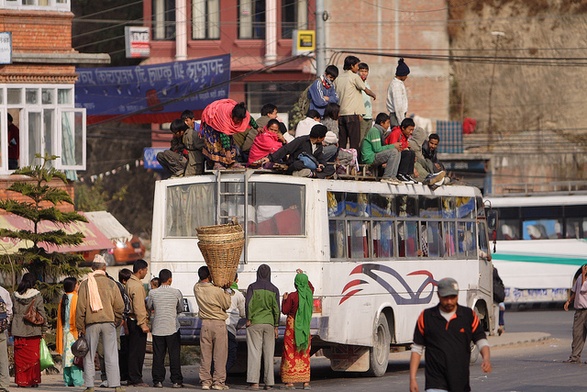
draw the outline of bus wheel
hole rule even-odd
[[[385,314],[381,313],[376,323],[374,339],[374,344],[372,348],[370,348],[370,357],[369,355],[370,364],[369,373],[377,377],[383,376],[387,370],[389,358],[391,338],[388,321]]]

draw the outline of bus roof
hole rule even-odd
[[[560,195],[556,196],[552,195],[534,195],[536,196],[514,197],[503,196],[501,197],[488,197],[484,199],[491,203],[491,207],[501,208],[504,207],[516,207],[539,206],[552,206],[575,205],[587,205],[587,195]]]

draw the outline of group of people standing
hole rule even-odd
[[[266,264],[261,264],[257,271],[257,280],[248,286],[244,300],[240,297],[236,286],[221,288],[214,285],[208,267],[202,266],[198,271],[199,280],[194,287],[194,293],[199,309],[199,316],[202,321],[200,337],[201,354],[200,379],[203,390],[225,390],[230,388],[226,385],[226,373],[236,358],[230,357],[229,342],[236,332],[235,328],[228,328],[228,334],[222,327],[226,324],[236,324],[238,317],[231,317],[234,313],[239,314],[238,303],[244,303],[244,315],[246,319],[247,359],[247,381],[249,390],[260,390],[261,368],[263,368],[263,389],[270,390],[275,386],[273,363],[275,341],[279,335],[280,308],[287,318],[280,372],[285,389],[294,389],[294,383],[301,383],[304,389],[310,389],[310,356],[311,352],[310,323],[312,315],[313,297],[313,287],[304,273],[298,268],[294,281],[296,292],[284,293],[280,304],[279,290],[271,281],[271,268]]]

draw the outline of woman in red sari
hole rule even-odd
[[[46,319],[46,315],[43,300],[39,291],[34,288],[36,281],[34,275],[30,273],[25,273],[17,289],[13,294],[13,319],[11,327],[11,333],[14,337],[14,353],[15,381],[18,387],[37,387],[41,382],[40,355],[40,341],[46,330],[46,325],[36,325],[24,319],[24,315],[31,304]]]
[[[286,389],[295,389],[294,383],[303,383],[303,389],[310,389],[310,354],[311,348],[310,325],[313,307],[313,295],[314,289],[307,277],[300,269],[296,269],[297,274],[294,281],[296,291],[289,294],[287,292],[283,294],[282,309],[282,313],[287,315],[286,329],[284,337],[284,346],[280,369],[281,377]]]

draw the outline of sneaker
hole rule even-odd
[[[305,168],[303,169],[298,171],[294,171],[292,174],[293,176],[300,177],[312,177],[313,174],[311,170],[307,168]]]
[[[399,173],[397,175],[398,180],[405,184],[414,184],[415,182],[412,178],[405,174]]]
[[[155,382],[153,385],[154,388],[163,388],[163,384],[160,382]]]
[[[216,384],[212,385],[211,389],[216,390],[226,390],[230,389],[227,385],[223,384]]]
[[[182,388],[185,386],[181,383],[173,383],[172,386],[172,388]]]
[[[573,359],[569,358],[569,359],[563,361],[563,363],[570,363],[574,364],[581,363],[581,361],[577,359]]]
[[[445,173],[444,171],[440,171],[440,172],[427,175],[424,181],[423,182],[424,185],[428,185],[430,186],[439,183],[443,182],[443,181],[445,177]]]
[[[445,175],[442,185],[449,185],[451,182],[451,178],[446,176]]]
[[[107,380],[104,380],[100,385],[101,388],[108,388],[109,385]]]
[[[406,174],[403,176],[407,178],[415,184],[418,184],[421,183],[410,175],[408,174]]]
[[[389,183],[389,184],[398,185],[402,183],[395,177],[384,177],[382,178],[381,178],[380,182]]]
[[[203,390],[210,390],[210,387],[212,387],[208,384],[203,384],[201,388]]]

